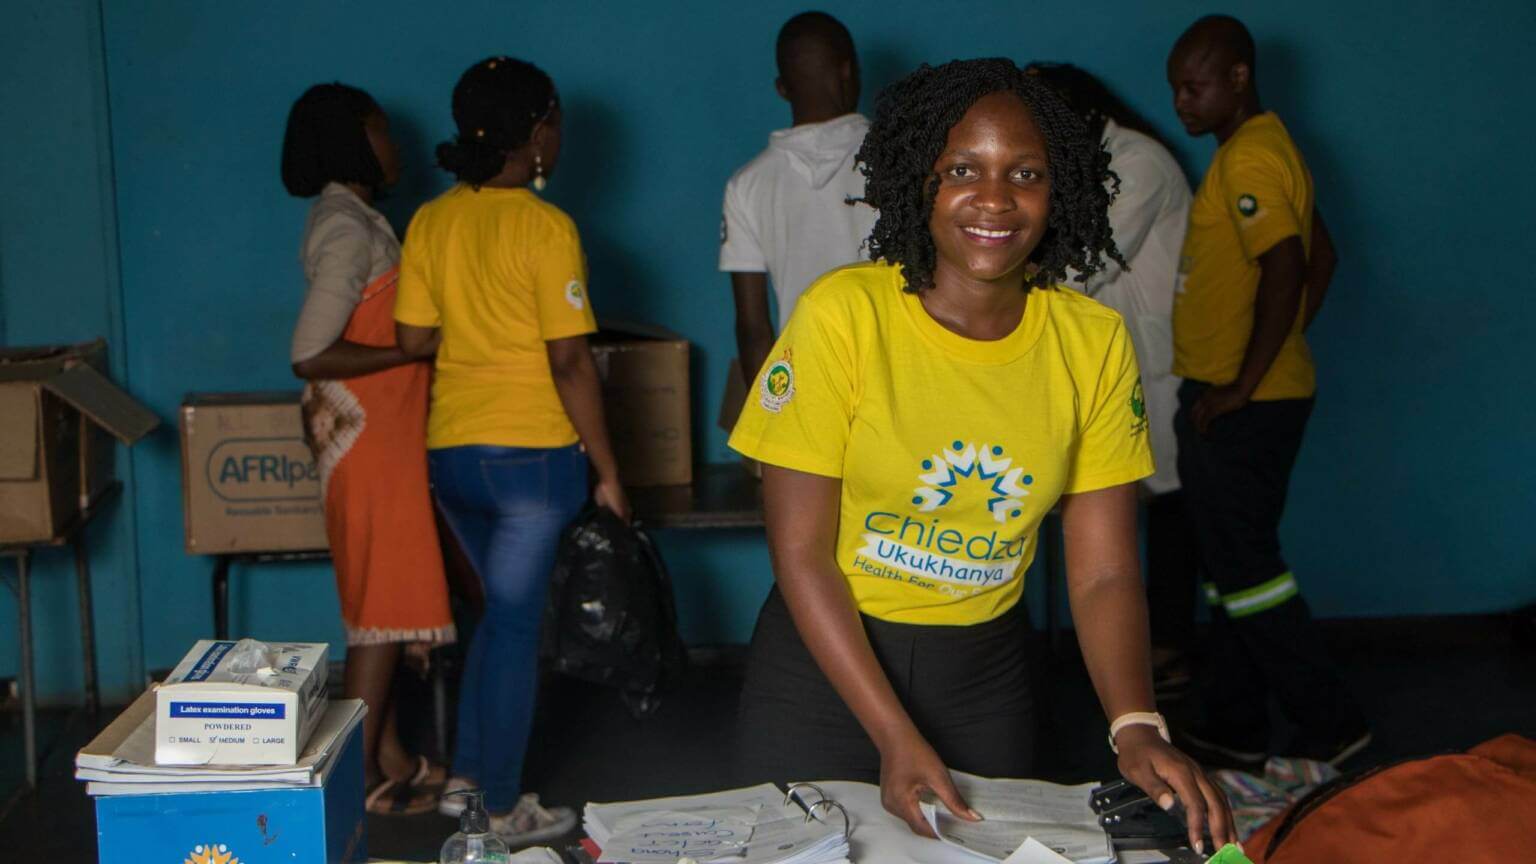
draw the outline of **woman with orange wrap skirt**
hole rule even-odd
[[[432,811],[446,772],[405,748],[397,732],[391,685],[404,647],[419,648],[452,642],[455,636],[428,482],[425,439],[431,368],[397,348],[392,316],[401,246],[390,225],[372,205],[377,194],[398,180],[399,162],[384,113],[367,93],[339,83],[313,86],[292,107],[284,142],[282,173],[285,186],[297,197],[318,196],[310,211],[300,255],[309,286],[294,334],[291,358],[295,374],[307,381],[303,398],[304,425],[321,477],[327,529],[348,645],[343,690],[348,698],[363,698],[369,709],[364,725],[368,812],[410,814]]]

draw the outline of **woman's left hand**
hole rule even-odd
[[[1214,786],[1192,759],[1161,738],[1154,727],[1137,725],[1123,728],[1115,738],[1119,753],[1118,766],[1123,776],[1141,789],[1164,810],[1171,809],[1176,799],[1183,804],[1187,817],[1190,847],[1204,854],[1203,835],[1208,827],[1217,849],[1238,841],[1228,803],[1223,793]]]

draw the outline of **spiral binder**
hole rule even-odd
[[[827,795],[825,791],[817,784],[804,782],[793,784],[788,788],[784,800],[785,804],[794,803],[806,810],[806,822],[814,820],[828,825],[826,817],[817,815],[819,810],[828,815],[835,810],[840,816],[843,824],[844,842],[850,841],[852,835],[853,821],[845,807]],[[808,803],[799,793],[804,789],[814,791],[818,797],[816,801]]]

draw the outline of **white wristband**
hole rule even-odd
[[[1127,726],[1138,725],[1146,725],[1155,727],[1162,738],[1171,743],[1171,739],[1165,719],[1160,713],[1148,712],[1132,712],[1117,717],[1110,725],[1108,740],[1112,752],[1118,754],[1118,750],[1115,740],[1116,734]]]

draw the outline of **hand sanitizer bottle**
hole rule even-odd
[[[448,793],[468,796],[467,805],[461,816],[460,830],[449,837],[442,846],[439,859],[440,864],[503,864],[510,861],[509,847],[500,837],[491,831],[489,816],[484,806],[484,792],[475,788]]]

